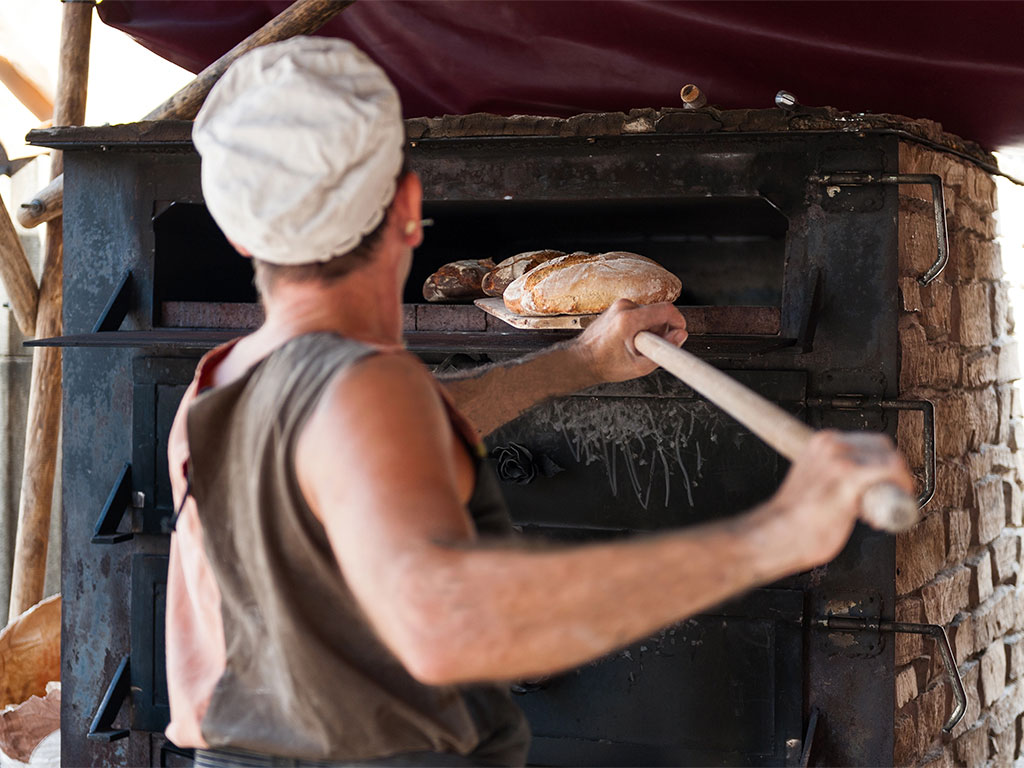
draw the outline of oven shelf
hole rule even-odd
[[[781,329],[781,313],[777,306],[693,306],[679,305],[680,310],[684,313],[691,336],[777,336]],[[263,320],[262,308],[256,303],[167,301],[160,304],[160,327],[166,329],[224,329],[228,330],[255,329]],[[403,305],[403,331],[456,332],[538,333],[514,329],[470,304],[407,304]]]
[[[150,330],[105,331],[25,341],[26,347],[162,348],[209,349],[255,329],[263,319],[259,304],[231,302],[162,302],[161,307],[161,327]],[[519,353],[531,352],[573,337],[577,330],[529,330],[515,329],[472,305],[458,304],[410,304],[403,307],[403,330],[408,348],[415,352],[438,352]],[[719,306],[681,306],[690,332],[689,348],[698,352],[758,353],[792,345],[796,340],[780,337],[780,310],[774,307]]]
[[[186,349],[209,350],[249,331],[245,329],[229,330],[181,330],[119,331],[77,334],[24,341],[25,347],[100,348],[132,348],[161,350]],[[404,334],[408,350],[415,352],[458,352],[515,354],[532,352],[573,337],[574,331],[486,332],[457,332],[411,331]],[[694,335],[687,341],[687,348],[696,354],[761,354],[794,345],[796,340],[776,336]]]

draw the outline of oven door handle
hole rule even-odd
[[[775,450],[793,462],[801,455],[814,433],[813,429],[775,404],[704,361],[650,332],[642,331],[635,336],[634,345],[639,352],[672,374],[726,412]],[[909,529],[920,519],[917,502],[899,487],[890,483],[881,483],[867,488],[861,500],[860,518],[875,528],[893,533]]]
[[[881,174],[850,172],[825,174],[811,179],[827,186],[827,195],[834,196],[842,186],[860,186],[872,184],[928,184],[931,190],[937,249],[936,261],[917,279],[920,284],[926,285],[933,281],[944,269],[948,261],[949,252],[947,227],[942,178],[936,174]]]
[[[881,399],[858,396],[841,396],[830,398],[807,398],[803,404],[811,408],[823,408],[839,410],[861,410],[870,409],[908,411],[920,411],[922,415],[922,454],[924,459],[922,488],[917,500],[918,506],[923,507],[930,501],[934,494],[936,485],[936,440],[934,406],[930,400]]]
[[[859,632],[868,631],[917,634],[931,637],[935,642],[951,685],[956,704],[942,729],[947,733],[951,732],[965,715],[967,708],[967,695],[944,628],[936,624],[922,624],[881,620],[873,618],[835,615],[814,619],[812,626],[834,632]]]

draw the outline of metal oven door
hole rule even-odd
[[[774,765],[791,763],[799,757],[804,699],[802,620],[805,600],[801,590],[762,589],[683,622],[598,661],[546,681],[521,685],[521,700],[535,735],[530,761],[539,765]],[[639,380],[600,388],[540,405],[499,430],[488,440],[516,524],[529,536],[584,541],[676,528],[732,515],[756,505],[775,492],[788,464],[748,431],[663,372]],[[731,371],[732,375],[781,405],[795,410],[804,399],[807,376],[799,371]]]
[[[530,719],[534,731],[530,759],[533,765],[647,766],[712,765],[795,765],[800,754],[803,695],[802,634],[803,593],[798,590],[754,590],[739,600],[694,617],[598,661],[535,686],[524,686],[518,700]]]

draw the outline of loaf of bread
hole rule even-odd
[[[499,262],[496,267],[483,278],[482,289],[487,296],[500,297],[511,282],[537,266],[559,256],[565,255],[563,251],[549,250],[538,250],[521,253]]]
[[[429,302],[454,301],[468,301],[485,296],[481,287],[482,280],[495,266],[491,259],[474,260],[470,259],[453,262],[444,265],[427,278],[423,286],[423,296]]]
[[[675,300],[681,292],[681,280],[651,259],[628,252],[593,254],[578,252],[547,261],[513,281],[502,296],[507,310],[521,315],[536,316],[563,314],[592,314],[602,312],[619,298],[629,299],[641,305]]]

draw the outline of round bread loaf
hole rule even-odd
[[[538,250],[518,254],[503,260],[497,264],[494,269],[484,276],[481,287],[485,295],[493,297],[500,297],[511,282],[540,264],[566,254],[562,251],[550,250]]]
[[[594,314],[602,312],[619,298],[629,299],[639,304],[648,304],[675,300],[681,292],[681,280],[651,259],[630,252],[612,252],[601,254],[589,254],[578,252],[547,261],[513,281],[502,296],[507,309],[520,315],[537,316],[564,314]]]
[[[444,265],[426,279],[422,291],[424,298],[429,302],[456,301],[469,301],[485,296],[480,285],[484,277],[495,267],[492,259],[475,260],[471,259],[452,262]]]

